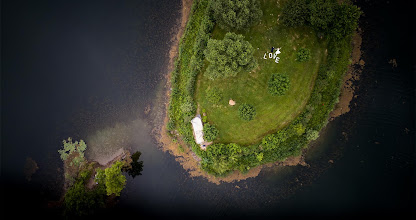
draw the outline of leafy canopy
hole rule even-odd
[[[290,82],[289,77],[285,74],[274,73],[270,78],[268,82],[268,90],[271,95],[276,96],[274,95],[278,95],[280,96],[285,94],[288,90],[290,86]]]
[[[213,0],[212,7],[215,19],[221,28],[227,30],[241,30],[249,27],[259,21],[263,14],[259,4],[258,0]]]
[[[105,182],[107,193],[107,195],[115,194],[116,196],[120,196],[120,194],[124,187],[126,183],[126,178],[122,173],[121,171],[125,163],[118,161],[111,166],[112,167],[107,168],[104,170],[105,176]]]
[[[216,139],[219,133],[218,129],[215,126],[208,123],[207,122],[204,126],[203,131],[204,135],[204,139],[209,142],[210,142]]]
[[[245,41],[243,35],[238,35],[234,33],[227,33],[223,40],[209,39],[208,43],[207,48],[205,52],[206,57],[209,62],[209,65],[206,71],[207,77],[212,80],[219,78],[224,78],[232,76],[236,76],[241,70],[250,71],[256,67],[257,67],[257,62],[253,55],[254,50],[251,44],[247,41]]]
[[[282,22],[285,26],[290,27],[302,26],[303,25],[307,22],[308,11],[308,7],[306,1],[307,0],[289,0],[285,5],[282,10]]]
[[[256,115],[256,111],[253,105],[245,103],[241,104],[243,105],[240,105],[238,110],[239,112],[239,117],[244,120],[248,121],[252,120],[255,116]]]

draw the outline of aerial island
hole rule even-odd
[[[318,138],[321,130],[327,125],[330,113],[339,101],[340,92],[344,76],[351,61],[352,37],[357,28],[361,10],[349,1],[299,0],[262,1],[254,0],[230,1],[220,0],[194,0],[184,32],[179,44],[178,52],[170,78],[169,100],[166,127],[167,133],[180,149],[189,148],[195,156],[201,169],[210,175],[222,177],[236,171],[246,173],[251,169],[260,165],[285,160],[290,157],[299,156],[309,143]]]

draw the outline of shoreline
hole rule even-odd
[[[162,99],[163,105],[160,110],[162,111],[161,115],[163,119],[158,123],[156,123],[156,127],[153,132],[157,141],[164,152],[168,152],[174,156],[176,161],[189,173],[190,177],[203,177],[212,183],[219,184],[222,182],[230,183],[258,176],[262,169],[277,166],[309,166],[305,161],[305,156],[309,148],[304,149],[300,156],[286,158],[284,161],[278,161],[261,165],[250,169],[246,174],[239,171],[234,171],[223,177],[216,177],[207,173],[200,168],[199,158],[187,147],[182,146],[187,146],[180,138],[174,141],[168,134],[167,128],[168,118],[167,112],[169,105],[171,84],[170,83],[170,75],[174,68],[174,63],[178,53],[179,44],[186,27],[187,22],[189,18],[193,0],[182,0],[182,7],[180,20],[174,28],[176,30],[171,39],[171,44],[169,52],[169,60],[167,69],[164,78],[165,80],[162,93]],[[350,110],[349,106],[354,97],[354,90],[353,81],[358,80],[364,66],[364,62],[361,58],[361,44],[362,40],[361,36],[362,32],[360,29],[353,35],[352,41],[353,47],[351,54],[352,62],[349,66],[343,80],[343,84],[339,98],[339,102],[334,108],[329,115],[329,122],[346,113]]]

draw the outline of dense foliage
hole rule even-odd
[[[213,0],[212,8],[215,18],[217,22],[223,29],[230,30],[241,30],[249,27],[259,21],[263,14],[259,4],[258,0]]]
[[[305,25],[309,25],[322,34],[327,34],[329,38],[333,38],[339,40],[352,34],[352,33],[358,26],[358,20],[361,14],[360,9],[355,5],[344,3],[339,4],[334,0],[292,0],[287,2],[282,11],[282,21],[285,26],[292,27]]]
[[[289,0],[285,5],[282,10],[282,23],[287,26],[290,27],[302,26],[303,25],[307,22],[308,11],[308,7],[306,1],[307,0]]]
[[[113,194],[117,196],[120,196],[121,191],[123,190],[126,183],[126,178],[122,173],[122,169],[125,164],[119,160],[110,167],[104,170],[105,178],[105,180],[104,178],[107,194],[107,195],[111,195]]]
[[[224,78],[232,76],[236,76],[241,70],[250,71],[255,68],[257,65],[256,59],[253,57],[254,49],[248,41],[245,41],[243,35],[238,35],[234,33],[227,33],[223,40],[209,39],[206,50],[205,51],[205,55],[210,64],[206,70],[205,74],[211,79]]]
[[[94,214],[97,210],[105,207],[105,185],[99,185],[93,189],[88,189],[85,185],[90,177],[92,173],[92,168],[90,167],[81,172],[78,177],[74,184],[69,188],[65,194],[64,201],[64,215],[67,217],[79,217]]]
[[[288,90],[290,86],[290,82],[289,77],[285,74],[273,73],[268,82],[268,90],[270,94],[275,95],[284,95]]]
[[[245,103],[244,103],[240,105],[238,109],[239,115],[240,118],[247,121],[253,120],[256,114],[256,111],[253,105]]]
[[[204,137],[205,141],[211,142],[212,141],[216,139],[218,135],[219,131],[218,130],[215,126],[208,123],[205,123],[203,129]]]

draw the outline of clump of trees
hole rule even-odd
[[[244,103],[240,105],[238,109],[239,115],[240,118],[246,121],[252,121],[256,114],[256,110],[253,105],[245,103]]]
[[[243,70],[250,71],[258,66],[257,62],[253,55],[254,51],[253,47],[249,42],[244,40],[244,36],[233,33],[227,33],[223,40],[209,39],[205,53],[206,58],[209,62],[209,66],[207,68],[205,73],[209,79],[213,80],[219,78],[223,78],[235,76]]]
[[[214,0],[212,3],[212,8],[214,16],[218,25],[222,28],[226,30],[241,30],[247,28],[251,26],[259,21],[263,14],[259,4],[258,0]]]
[[[358,7],[354,5],[345,3],[340,4],[333,0],[292,0],[287,2],[282,11],[282,23],[289,27],[293,27],[305,25],[309,25],[315,29],[319,33],[325,34],[330,38],[337,40],[339,40],[352,34],[352,33],[358,26],[358,19],[362,13]]]
[[[310,50],[305,48],[301,48],[297,51],[296,56],[296,60],[299,62],[305,62],[309,60],[311,56]]]
[[[285,94],[288,90],[290,86],[290,82],[289,77],[285,74],[273,73],[268,82],[268,90],[270,94],[274,96],[276,95],[280,96]]]
[[[207,122],[204,126],[203,131],[204,135],[204,139],[209,142],[214,141],[217,137],[219,133],[218,129],[215,126],[208,123]]]

